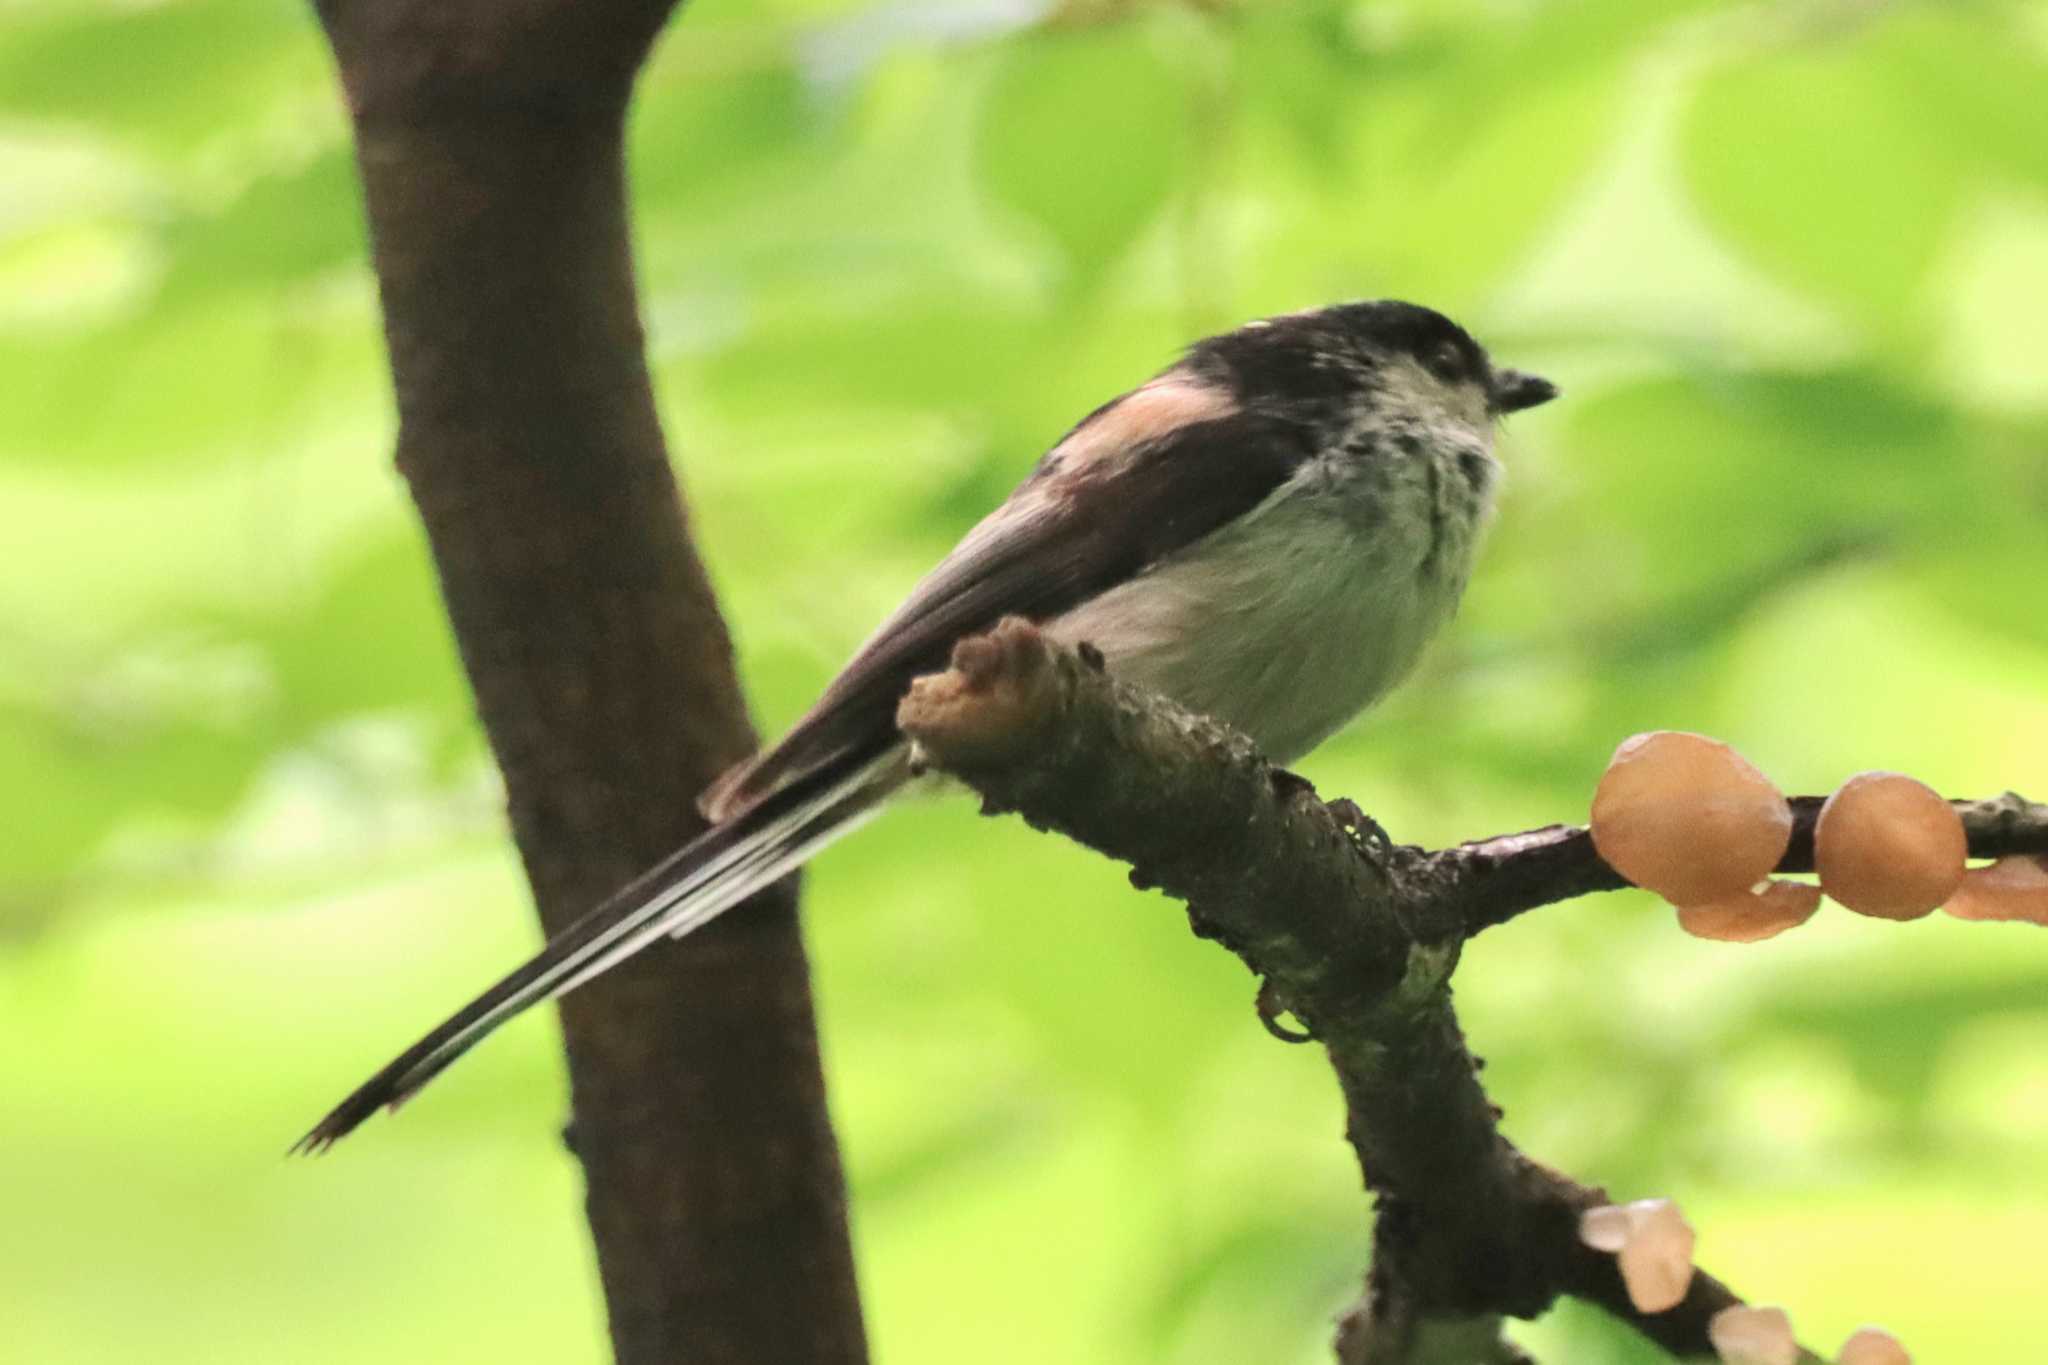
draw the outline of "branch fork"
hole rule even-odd
[[[1523,1156],[1502,1134],[1451,1006],[1448,985],[1465,939],[1535,906],[1628,884],[1599,858],[1583,828],[1558,826],[1433,851],[1396,845],[1350,801],[1321,802],[1306,781],[1266,764],[1243,735],[1112,677],[1093,650],[1065,647],[1019,618],[956,645],[949,670],[913,683],[896,716],[922,764],[950,774],[978,792],[988,813],[1010,812],[1132,865],[1131,881],[1183,900],[1196,931],[1225,945],[1261,978],[1257,1013],[1275,1033],[1280,1012],[1292,1013],[1325,1049],[1347,1103],[1347,1134],[1376,1203],[1375,1258],[1365,1297],[1340,1325],[1338,1356],[1347,1365],[1523,1360],[1499,1334],[1504,1316],[1534,1317],[1565,1293],[1595,1303],[1678,1357],[1712,1356],[1708,1321],[1743,1301],[1713,1276],[1698,1272],[1676,1307],[1649,1314],[1632,1305],[1613,1257],[1580,1241],[1579,1217],[1609,1198]],[[2048,809],[2011,796],[1959,805],[1975,856],[2048,850]],[[1796,833],[1782,870],[1810,869],[1817,798],[1795,798]]]

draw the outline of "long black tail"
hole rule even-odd
[[[796,867],[823,846],[860,825],[902,781],[902,766],[893,752],[853,754],[780,790],[724,824],[714,827],[620,890],[554,938],[535,956],[446,1020],[350,1094],[293,1146],[293,1152],[320,1153],[353,1130],[380,1107],[396,1108],[479,1040],[528,1007],[557,996],[598,975],[665,936],[682,937]]]

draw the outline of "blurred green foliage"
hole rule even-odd
[[[1262,313],[1381,293],[1424,299],[1469,322],[1502,358],[1558,377],[1568,399],[1511,424],[1511,489],[1466,612],[1413,686],[1305,765],[1407,840],[1439,842],[1579,816],[1609,748],[1637,728],[1690,727],[1730,739],[1791,790],[1825,790],[1855,769],[1901,767],[1959,795],[2048,785],[2048,4],[1662,0],[1243,0],[1200,7],[1023,0],[696,0],[646,73],[632,135],[645,298],[663,407],[764,727],[786,723],[908,583],[1079,413],[1164,364],[1187,337]],[[0,1355],[13,1362],[604,1359],[601,1311],[579,1224],[550,1022],[532,1019],[325,1164],[284,1164],[282,1146],[362,1070],[528,949],[534,935],[420,542],[386,457],[393,424],[343,118],[311,16],[278,0],[22,1],[0,25],[0,482],[11,569],[0,585],[0,1198]],[[880,1360],[1316,1362],[1363,1263],[1366,1213],[1322,1062],[1257,1030],[1243,973],[1099,859],[952,803],[905,812],[823,858],[808,886],[829,1057]],[[1627,895],[1545,910],[1474,944],[1458,997],[1517,1141],[1624,1197],[1675,1194],[1702,1228],[1701,1256],[1828,1346],[1875,1318],[1930,1361],[2026,1359],[2048,1201],[2048,944],[2025,926],[1868,923],[1834,912],[1764,948],[1692,942],[1648,899]],[[1596,1365],[1646,1356],[1590,1313],[1568,1309],[1522,1332],[1543,1359]]]

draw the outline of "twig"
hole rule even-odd
[[[1707,1320],[1742,1299],[1710,1274],[1697,1274],[1683,1303],[1650,1315],[1630,1304],[1613,1258],[1580,1243],[1578,1215],[1608,1198],[1526,1158],[1503,1137],[1452,1008],[1447,984],[1467,937],[1533,906],[1626,884],[1596,856],[1585,831],[1560,826],[1434,852],[1389,845],[1377,826],[1347,802],[1322,803],[1305,781],[1267,765],[1243,736],[1108,677],[1094,653],[1057,646],[1015,618],[957,647],[949,671],[917,680],[897,718],[924,763],[950,773],[981,794],[985,813],[1012,812],[1132,865],[1131,880],[1184,900],[1195,932],[1231,948],[1261,980],[1261,1015],[1291,1012],[1326,1049],[1347,1103],[1347,1134],[1377,1205],[1375,1261],[1365,1300],[1343,1322],[1338,1353],[1345,1365],[1419,1365],[1438,1360],[1513,1362],[1522,1357],[1498,1335],[1502,1317],[1534,1317],[1564,1293],[1598,1305],[1676,1356],[1712,1355]],[[2011,796],[1961,805],[1974,854],[2048,850],[2048,811]],[[1809,868],[1817,798],[1798,800],[1800,830],[1784,869]]]
[[[1404,850],[1414,856],[1407,876],[1437,881],[1433,894],[1454,902],[1469,937],[1538,907],[1594,892],[1623,889],[1630,884],[1599,857],[1585,826],[1554,826],[1472,842],[1437,851]],[[1951,802],[1963,820],[1971,857],[1992,858],[2021,853],[2048,854],[2048,807],[2009,792],[1996,797]],[[1782,873],[1813,872],[1813,833],[1824,796],[1790,797],[1795,822],[1791,844],[1776,870]]]

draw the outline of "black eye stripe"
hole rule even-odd
[[[1427,349],[1424,354],[1424,363],[1431,372],[1447,382],[1455,382],[1470,378],[1473,372],[1467,355],[1454,338],[1445,337]]]
[[[1442,337],[1416,349],[1415,358],[1431,375],[1446,384],[1486,383],[1491,370],[1483,351],[1465,337]]]
[[[1194,344],[1186,359],[1190,372],[1233,393],[1257,395],[1266,403],[1289,403],[1302,412],[1346,405],[1373,381],[1372,372],[1398,362],[1411,363],[1447,386],[1474,384],[1491,393],[1494,372],[1483,348],[1457,323],[1434,310],[1394,300],[1358,301],[1266,319]]]

